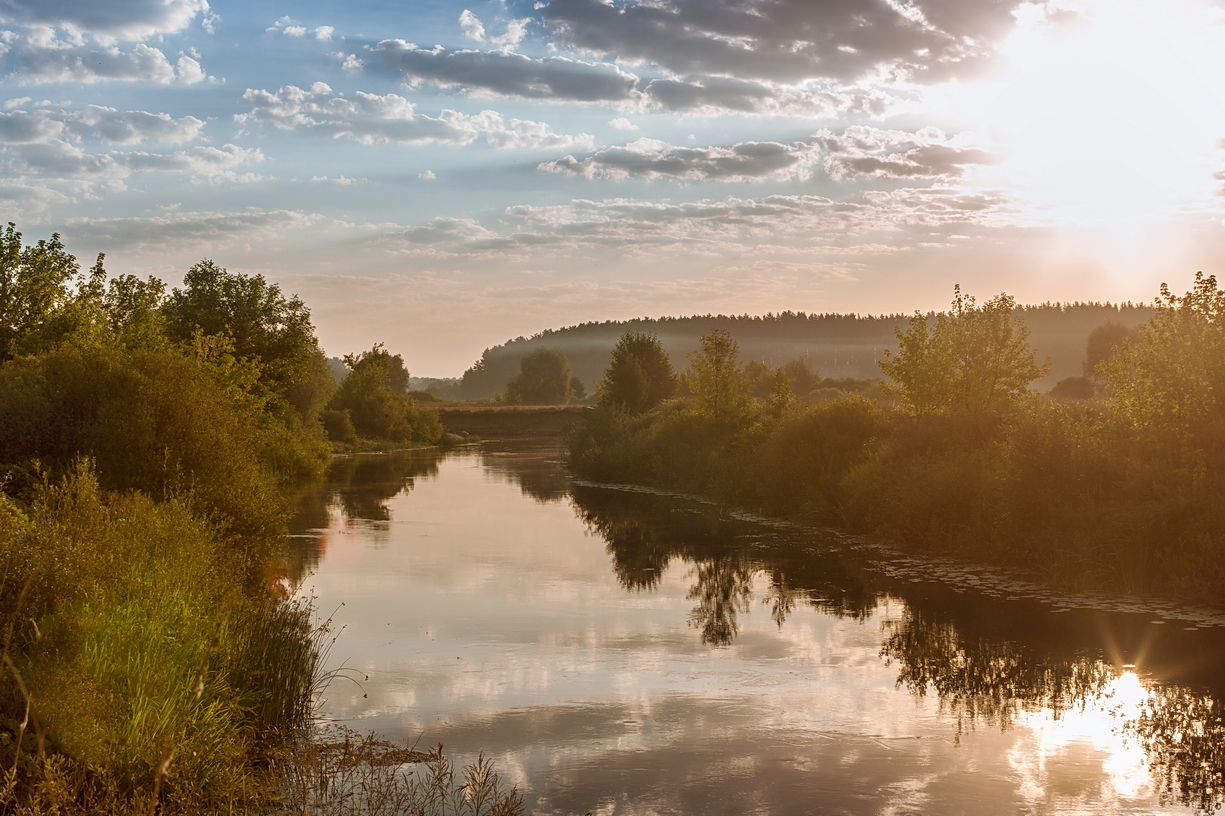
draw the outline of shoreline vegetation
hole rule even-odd
[[[1225,444],[1225,298],[1214,277],[1196,276],[1191,292],[1175,296],[1163,285],[1151,318],[1134,332],[1108,322],[1089,334],[1084,375],[1045,396],[1028,390],[1047,371],[1028,344],[1028,333],[1009,296],[1002,295],[980,304],[957,289],[948,312],[915,316],[897,331],[898,347],[879,366],[889,379],[881,398],[854,394],[803,402],[795,394],[809,393],[815,374],[799,359],[764,374],[738,362],[736,342],[718,327],[703,336],[687,370],[676,375],[656,337],[631,331],[623,336],[597,389],[598,403],[568,439],[568,465],[586,479],[659,487],[887,541],[897,551],[944,556],[1020,570],[1059,590],[1100,591],[1225,608]]]
[[[322,667],[330,628],[317,622],[310,604],[289,597],[284,536],[295,481],[320,474],[336,447],[394,447],[446,443],[437,415],[415,404],[401,358],[378,346],[347,358],[348,376],[338,385],[318,344],[307,306],[258,276],[234,275],[206,260],[188,270],[182,288],[171,289],[154,277],[107,276],[101,255],[85,274],[57,236],[26,246],[14,223],[0,232],[0,814],[192,814],[245,812],[356,813],[397,803],[414,813],[521,814],[522,798],[501,788],[487,761],[459,776],[440,753],[425,759],[424,772],[404,771],[373,736],[345,735],[370,750],[344,752],[342,764],[322,757],[314,706],[329,677]]]

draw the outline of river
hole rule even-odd
[[[328,718],[422,748],[439,744],[460,763],[482,752],[524,793],[533,814],[1135,814],[1211,812],[1225,797],[1225,619],[1201,612],[1097,598],[1066,598],[982,571],[911,558],[830,533],[759,519],[693,499],[573,481],[561,465],[555,442],[488,443],[447,453],[425,451],[337,458],[324,481],[304,495],[290,536],[292,585],[341,631],[327,659],[346,676],[332,682],[320,709]]]

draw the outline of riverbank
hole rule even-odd
[[[545,406],[468,405],[460,403],[433,406],[445,430],[451,434],[473,435],[486,438],[562,437],[578,424],[591,408],[585,405]]]
[[[1225,514],[1216,498],[1225,487],[1225,477],[1202,442],[1129,425],[1100,404],[1033,400],[1007,413],[977,417],[911,416],[898,407],[860,399],[843,399],[756,417],[736,425],[715,422],[677,401],[637,418],[600,408],[578,427],[569,442],[569,463],[578,475],[596,480],[652,486],[694,494],[776,516],[886,540],[900,553],[943,556],[1020,570],[1054,589],[1067,592],[1104,591],[1135,598],[1161,598],[1218,609],[1225,608],[1225,559],[1219,531],[1225,528]]]

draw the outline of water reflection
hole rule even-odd
[[[1219,685],[1223,679],[1219,636],[1197,651],[1175,635],[1156,636],[1157,627],[1132,615],[1102,614],[1054,615],[1049,608],[964,596],[936,588],[921,590],[885,578],[862,558],[832,548],[797,547],[793,536],[732,519],[714,508],[696,510],[675,498],[578,485],[570,491],[576,511],[592,533],[602,536],[619,582],[629,592],[653,590],[673,559],[688,564],[689,598],[697,602],[688,619],[706,645],[727,647],[740,633],[739,617],[750,611],[755,580],[767,579],[762,598],[779,628],[804,605],[835,616],[867,619],[884,604],[893,611],[882,619],[881,657],[897,669],[897,685],[917,697],[936,696],[942,713],[953,721],[956,741],[978,723],[1005,730],[1038,717],[1057,724],[1078,713],[1072,731],[1100,741],[1118,758],[1138,744],[1143,753],[1124,774],[1140,772],[1157,781],[1163,804],[1180,804],[1199,813],[1215,812],[1225,801],[1225,725]],[[1146,681],[1122,667],[1125,660],[1143,659]],[[1195,684],[1212,683],[1213,693],[1166,681],[1180,676]]]
[[[1158,802],[1207,814],[1222,804],[1225,787],[1225,722],[1221,710],[1225,646],[1216,633],[1150,625],[1151,615],[1056,613],[1036,600],[1006,601],[888,576],[866,555],[837,540],[736,518],[713,506],[666,496],[570,484],[554,449],[488,448],[453,452],[437,482],[441,457],[431,452],[339,459],[316,491],[304,493],[294,530],[296,577],[312,570],[342,534],[365,542],[362,558],[329,558],[351,606],[376,595],[370,622],[355,625],[352,654],[374,683],[347,701],[337,694],[338,710],[425,737],[488,752],[538,796],[533,812],[615,813],[1154,812]]]
[[[296,511],[289,524],[289,541],[286,569],[291,587],[298,587],[304,578],[315,571],[328,544],[327,531],[334,511],[339,512],[345,523],[360,526],[369,533],[376,546],[385,546],[388,540],[392,515],[388,503],[394,497],[412,490],[417,479],[435,477],[444,454],[435,448],[380,454],[361,454],[334,458],[322,481],[302,486],[297,498]]]

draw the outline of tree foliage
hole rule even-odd
[[[336,441],[353,441],[352,436],[400,442],[416,441],[435,442],[442,433],[436,418],[420,411],[407,393],[409,374],[400,355],[392,355],[377,343],[371,350],[343,357],[350,370],[328,405],[329,413],[325,420],[331,437]],[[320,375],[326,370],[326,359],[320,359]]]
[[[55,316],[72,301],[72,292],[68,284],[80,271],[75,257],[66,251],[57,232],[48,240],[39,240],[35,245],[23,246],[21,234],[14,223],[10,222],[0,236],[0,363],[28,349],[23,347],[23,342],[39,331],[47,329]]]
[[[891,388],[916,415],[935,413],[984,414],[1004,409],[1028,391],[1029,384],[1047,373],[1049,365],[1039,364],[1028,342],[1028,331],[1021,317],[1014,315],[1015,303],[1011,296],[1002,294],[980,305],[956,285],[950,310],[935,315],[935,325],[918,312],[912,317],[906,330],[896,329],[899,351],[887,353],[879,367],[893,382]]]
[[[507,382],[505,394],[506,400],[513,404],[544,405],[566,404],[570,400],[572,375],[566,355],[556,348],[541,348],[524,355],[520,362],[520,371]]]
[[[638,414],[649,410],[672,396],[676,387],[676,378],[669,360],[656,335],[631,331],[624,334],[614,348],[609,365],[598,388],[600,404],[614,407],[632,414]]]
[[[697,411],[718,424],[735,424],[748,416],[752,403],[738,359],[739,347],[727,331],[715,328],[700,338],[700,351],[690,355],[690,365],[687,375],[687,381],[690,391],[695,395]]]
[[[1215,424],[1225,420],[1225,307],[1225,293],[1220,290],[1215,276],[1196,274],[1193,289],[1182,296],[1173,295],[1164,282],[1155,303],[1156,314],[1139,328],[1135,337],[1122,342],[1111,357],[1096,369],[1106,382],[1115,406],[1137,424],[1163,426],[1185,430],[1207,423]]]
[[[247,276],[229,272],[208,259],[191,267],[185,276],[183,289],[175,288],[165,302],[167,329],[173,339],[187,343],[198,330],[209,335],[226,335],[233,339],[235,355],[259,362],[262,380],[271,393],[283,396],[289,387],[310,379],[319,350],[308,308],[297,296],[285,297],[277,285],[268,283],[261,275]]]

